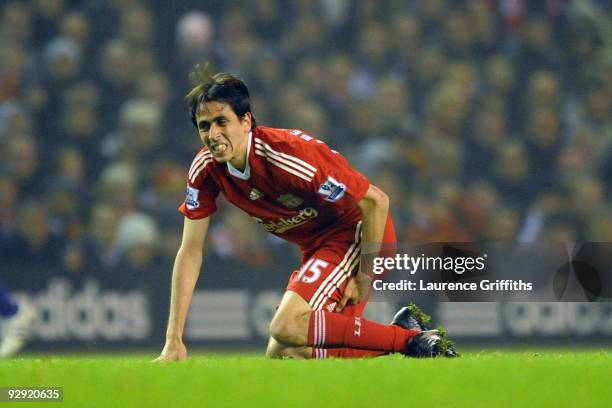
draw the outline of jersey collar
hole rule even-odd
[[[248,136],[248,140],[246,154],[246,163],[244,171],[238,169],[233,166],[228,162],[226,162],[229,173],[234,176],[240,179],[244,180],[248,180],[250,177],[250,166],[249,159],[251,147],[252,135],[252,131],[250,131]]]

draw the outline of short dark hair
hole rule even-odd
[[[251,113],[252,118],[251,125],[251,129],[256,128],[256,120],[252,112],[249,90],[244,82],[236,76],[223,72],[212,75],[209,74],[208,67],[208,63],[203,67],[197,64],[189,76],[196,84],[185,97],[189,105],[191,121],[197,129],[197,114],[198,108],[201,103],[216,101],[227,103],[238,117],[241,118],[247,113]]]

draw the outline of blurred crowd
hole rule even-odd
[[[400,241],[612,241],[612,3],[605,0],[412,0],[242,0],[219,0],[168,2],[157,0],[21,0],[1,2],[0,11],[0,259],[3,266],[35,265],[42,275],[51,272],[79,274],[133,271],[133,277],[158,267],[168,273],[180,239],[182,219],[176,210],[184,198],[187,168],[201,144],[190,122],[183,96],[189,89],[188,73],[194,64],[208,60],[215,69],[240,75],[249,85],[258,123],[278,127],[301,129],[345,154],[354,166],[390,195]],[[221,209],[211,228],[208,250],[219,259],[230,259],[256,269],[269,269],[281,243],[220,199]]]

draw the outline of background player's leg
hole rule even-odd
[[[6,290],[0,285],[0,316],[5,319],[9,318],[17,314],[19,308],[17,302],[15,302]]]
[[[14,356],[23,346],[30,331],[30,327],[36,316],[33,309],[25,303],[17,304],[4,288],[0,286],[0,315],[2,318],[2,326],[0,344],[0,358]]]

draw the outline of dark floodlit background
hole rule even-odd
[[[183,96],[191,87],[186,75],[195,63],[209,60],[215,69],[240,75],[249,85],[259,124],[301,129],[345,154],[353,165],[389,194],[400,240],[407,242],[458,241],[612,241],[611,181],[612,177],[612,2],[608,0],[430,0],[402,1],[386,0],[252,1],[34,0],[1,2],[0,11],[0,281],[40,310],[30,350],[127,348],[162,346],[172,261],[180,241],[182,218],[175,210],[184,198],[187,168],[201,144],[189,120]],[[188,343],[218,347],[263,345],[267,324],[291,271],[298,265],[297,251],[268,235],[240,211],[219,199],[221,210],[213,217],[204,269],[186,332]],[[531,341],[552,343],[609,341],[612,334],[612,309],[604,304],[526,304],[521,306],[433,303],[425,306],[464,343],[494,344]],[[379,303],[372,305],[371,315],[385,321],[398,305]]]

